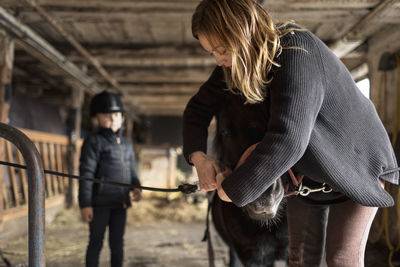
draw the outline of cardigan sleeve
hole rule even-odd
[[[183,116],[183,153],[186,160],[189,164],[193,164],[189,160],[190,154],[196,151],[200,151],[207,152],[207,147],[208,127],[218,108],[219,101],[223,94],[226,87],[223,71],[221,67],[216,67],[207,81],[203,84],[195,95],[191,98],[186,106]]]
[[[270,85],[271,104],[270,109],[270,119],[268,123],[267,131],[261,142],[252,153],[246,162],[225,179],[221,186],[236,206],[243,206],[255,200],[279,177],[295,164],[302,156],[307,148],[312,131],[324,98],[325,84],[325,74],[323,68],[319,49],[311,38],[304,38],[308,34],[303,32],[297,32],[291,37],[294,41],[290,48],[284,50],[278,59],[281,66],[273,70],[273,79]],[[297,40],[299,34],[303,36],[301,40]]]

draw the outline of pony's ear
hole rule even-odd
[[[257,145],[261,143],[262,142],[257,142],[259,143],[256,143],[252,145],[244,151],[244,152],[240,158],[235,168],[236,169],[246,161],[254,149],[255,149]]]

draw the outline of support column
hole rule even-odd
[[[393,55],[393,61],[395,54],[400,55],[400,44],[398,41],[400,37],[400,29],[397,27],[392,27],[378,33],[368,41],[368,54],[369,74],[371,89],[371,99],[375,105],[390,137],[394,143],[393,135],[397,133],[397,140],[394,145],[395,152],[397,159],[400,159],[400,131],[399,126],[394,122],[397,120],[398,106],[397,99],[399,96],[398,88],[399,70],[395,67],[388,67],[388,61],[382,59],[382,55],[386,52]],[[398,194],[399,190],[399,186],[386,183],[385,188],[391,194],[395,201],[395,206],[387,208],[379,209],[370,232],[370,240],[377,242],[379,241],[383,246],[387,246],[387,242],[390,242],[395,249],[400,240],[398,240],[399,226],[399,218],[397,212],[399,204]],[[385,237],[385,233],[380,230],[383,229],[388,232],[388,238]]]
[[[124,123],[125,127],[124,136],[126,138],[133,143],[132,135],[133,129],[133,119],[127,114],[125,114],[125,119]]]
[[[79,175],[79,157],[80,153],[79,148],[79,141],[81,133],[82,110],[82,106],[84,97],[84,90],[80,88],[74,87],[72,91],[71,98],[71,107],[69,111],[69,127],[70,131],[69,138],[68,156],[69,174]],[[66,204],[67,208],[71,208],[73,206],[77,204],[77,186],[78,182],[74,179],[68,179],[68,188],[66,198]]]
[[[6,33],[4,31],[0,31],[0,122],[4,123],[8,123],[8,120],[10,104],[9,102],[11,95],[11,86],[12,70],[14,58],[14,43],[11,37]],[[2,226],[4,198],[7,197],[3,195],[4,178],[3,175],[4,171],[3,170],[4,166],[0,166],[0,231]],[[5,159],[5,146],[4,144],[5,140],[1,138],[0,143],[0,159],[3,160]],[[1,248],[1,241],[0,246]]]

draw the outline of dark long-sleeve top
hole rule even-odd
[[[392,197],[380,186],[378,178],[397,184],[399,184],[399,173],[381,174],[397,167],[397,162],[387,133],[371,101],[360,92],[347,69],[325,44],[309,31],[303,30],[286,34],[281,40],[283,46],[293,48],[284,49],[277,59],[281,66],[272,68],[273,81],[268,85],[270,108],[270,117],[265,136],[246,162],[225,179],[221,186],[236,206],[243,206],[253,201],[263,193],[273,182],[290,168],[318,182],[325,182],[361,205],[386,207],[394,204]],[[190,154],[196,151],[206,151],[207,128],[213,116],[219,108],[218,103],[227,93],[222,69],[218,66],[209,78],[189,101],[184,112],[183,123],[183,142],[184,154],[188,163]]]
[[[134,155],[132,143],[122,136],[120,132],[114,133],[110,128],[101,128],[97,133],[89,136],[85,139],[81,150],[79,171],[81,176],[92,178],[96,178],[109,181],[131,184],[136,185],[140,185],[139,179],[134,169]],[[130,206],[129,188],[112,185],[95,183],[88,181],[84,181],[80,180],[79,185],[79,193],[78,197],[80,207],[115,207]],[[120,143],[117,142],[117,137],[120,137]]]

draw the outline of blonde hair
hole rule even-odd
[[[275,26],[270,16],[264,8],[254,0],[203,0],[197,7],[192,17],[192,34],[197,40],[199,34],[204,35],[213,47],[221,45],[232,53],[232,68],[223,67],[228,88],[233,93],[238,93],[238,91],[244,95],[248,103],[255,103],[263,101],[265,96],[265,86],[273,80],[268,76],[272,66],[280,66],[274,59],[282,52],[282,47],[280,41],[280,37],[286,34],[293,29],[281,30],[283,28]]]

